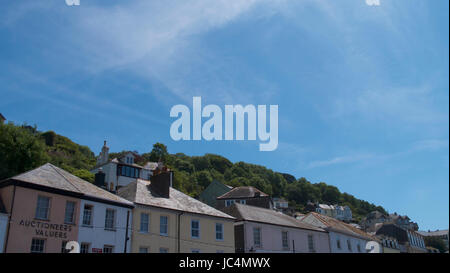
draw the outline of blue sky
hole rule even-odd
[[[264,165],[276,171],[285,172],[317,182],[324,181],[358,197],[383,206],[389,211],[409,215],[423,229],[448,229],[449,217],[449,57],[448,0],[379,0],[370,5],[364,0],[333,0],[271,1],[266,0],[119,1],[81,0],[81,6],[67,6],[64,0],[4,2],[0,14],[0,111],[9,120],[19,123],[37,124],[40,130],[53,130],[91,148],[97,155],[105,138],[112,151],[133,150],[148,152],[156,141],[165,143],[171,153],[181,152],[191,155],[210,153],[221,154],[234,162],[241,161]],[[168,114],[174,104],[185,104],[191,107],[193,96],[202,96],[203,104],[250,104],[279,105],[279,147],[274,152],[259,152],[258,141],[223,142],[215,141],[173,141],[168,134],[172,120]]]

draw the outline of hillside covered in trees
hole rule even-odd
[[[182,153],[170,154],[166,146],[161,143],[156,143],[148,153],[140,154],[136,163],[143,164],[148,161],[156,162],[161,160],[174,171],[174,187],[196,198],[214,179],[234,187],[239,186],[253,186],[274,197],[282,197],[288,200],[291,206],[302,212],[308,201],[330,204],[348,205],[352,210],[354,218],[358,221],[374,209],[383,213],[387,213],[384,208],[356,198],[349,193],[341,193],[337,187],[322,182],[318,183],[313,183],[302,177],[298,179],[291,175],[276,172],[263,166],[241,162],[233,163],[223,156],[212,154],[206,154],[202,156],[189,156]],[[88,171],[95,166],[96,159],[94,153],[87,147],[75,143],[68,138],[57,134],[53,131],[39,132],[36,128],[24,125],[18,126],[11,123],[0,125],[0,180],[4,179],[37,167],[48,162],[60,167],[92,183],[94,176]],[[110,159],[117,157],[127,151],[110,153]]]

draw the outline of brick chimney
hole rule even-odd
[[[172,185],[172,172],[170,171],[161,171],[156,174],[154,172],[154,174],[150,179],[151,183],[150,184],[150,188],[163,198],[169,198],[170,196],[170,188]]]

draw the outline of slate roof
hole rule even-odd
[[[193,198],[171,187],[169,193],[169,198],[162,197],[155,192],[150,186],[151,182],[141,179],[137,179],[126,186],[119,189],[118,191],[118,195],[137,204],[163,208],[173,210],[218,217],[232,219],[234,218]]]
[[[119,205],[125,205],[130,207],[134,206],[131,202],[82,179],[68,172],[49,163],[32,170],[24,173],[23,173],[1,182],[0,186],[9,181],[17,181],[27,184],[60,190],[69,193],[74,193],[80,195],[80,198],[92,199],[93,198],[99,201],[113,202]]]
[[[261,197],[266,196],[270,196],[265,193],[252,186],[241,186],[243,187],[238,187],[234,188],[228,192],[216,198],[219,199],[226,199],[245,198],[251,198],[255,197],[255,193],[259,192]]]
[[[425,231],[419,231],[417,232],[423,236],[442,236],[447,235],[448,237],[449,232],[448,228],[447,230],[427,231],[429,232]]]
[[[223,208],[224,212],[233,216],[239,221],[240,220],[263,223],[281,226],[317,231],[321,232],[325,232],[325,230],[321,228],[302,222],[295,218],[274,210],[253,206],[235,203],[231,206]]]
[[[337,232],[341,232],[349,235],[366,239],[371,240],[376,240],[376,238],[365,232],[349,224],[343,222],[334,218],[330,217],[314,212],[310,212],[306,217],[302,218],[301,222],[302,221],[307,217],[311,215],[315,217],[329,229]]]

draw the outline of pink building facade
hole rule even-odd
[[[68,241],[76,241],[78,237],[78,224],[77,213],[79,209],[80,200],[78,198],[11,185],[0,189],[0,194],[5,203],[5,207],[10,214],[10,220],[7,239],[5,243],[5,253],[27,253],[31,252],[60,253]],[[66,210],[67,206],[74,210],[73,219],[65,219]]]
[[[0,199],[3,205],[1,210],[7,215],[8,219],[3,251],[7,253],[58,253],[67,252],[66,247],[67,242],[78,242],[78,251],[75,246],[74,251],[82,253],[102,252],[109,253],[123,253],[129,252],[131,244],[129,239],[131,232],[131,211],[134,206],[131,202],[79,178],[51,164],[48,163],[33,170],[18,175],[0,182]]]

